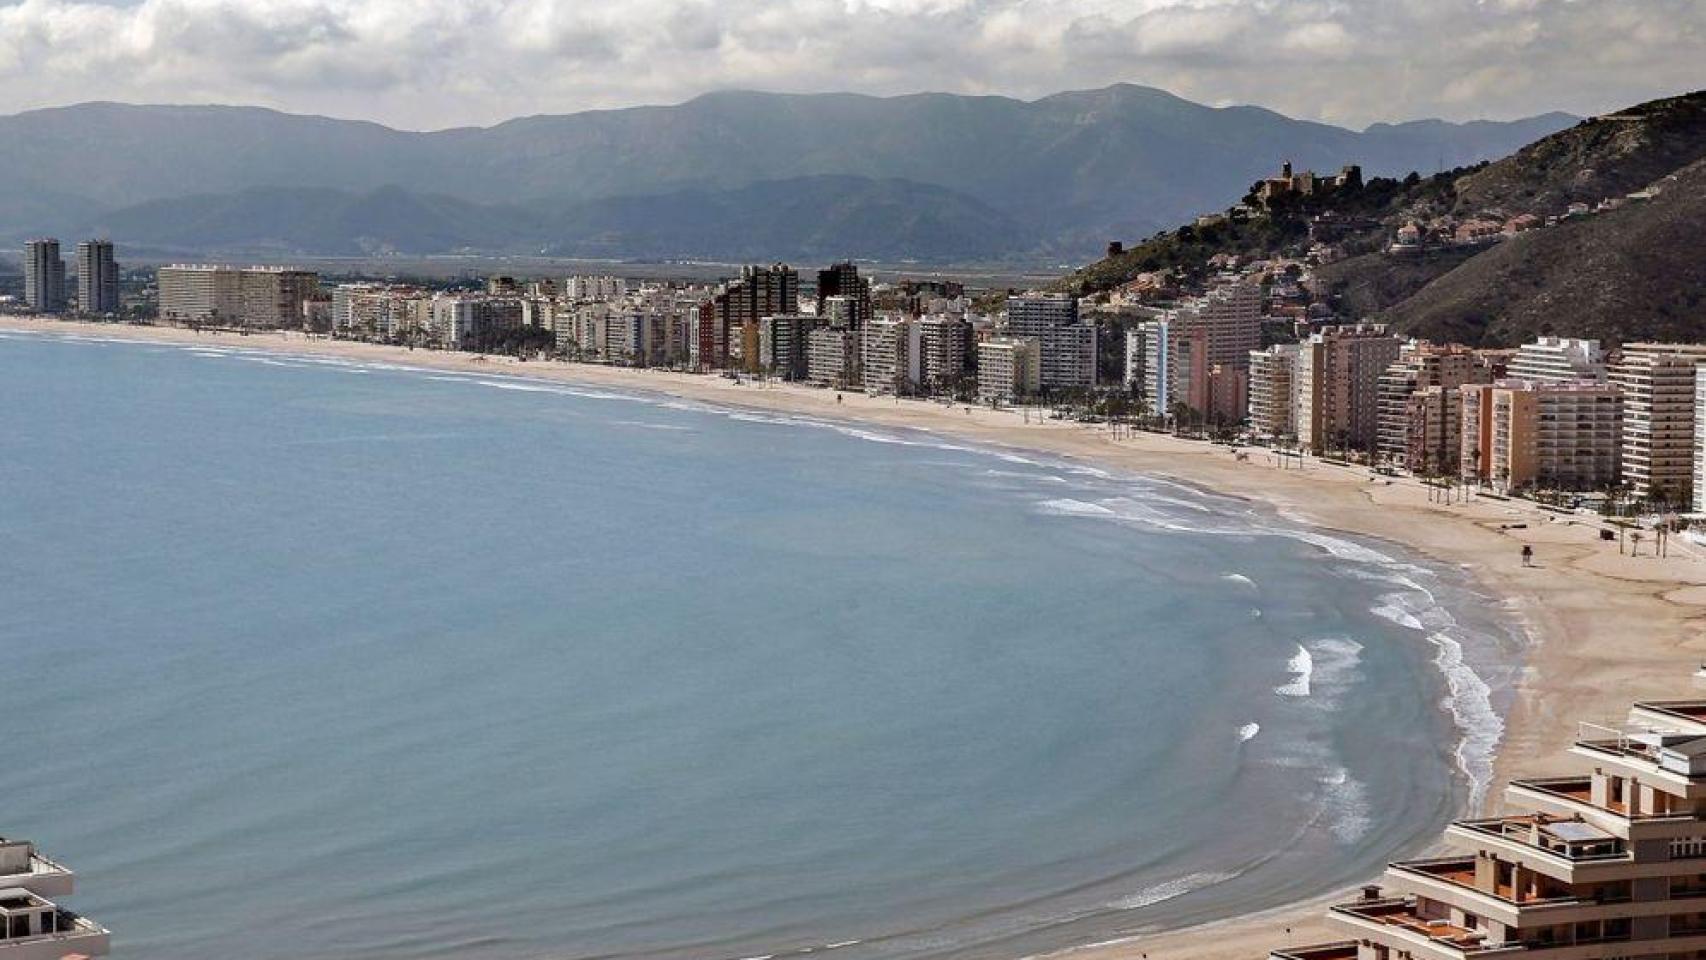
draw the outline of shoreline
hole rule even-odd
[[[1578,720],[1620,715],[1631,699],[1690,696],[1690,674],[1704,644],[1689,637],[1693,623],[1706,617],[1706,565],[1696,547],[1675,544],[1670,558],[1619,556],[1617,543],[1599,541],[1593,518],[1559,517],[1524,502],[1483,499],[1447,506],[1428,503],[1426,488],[1408,478],[1370,480],[1367,470],[1310,462],[1302,469],[1279,469],[1258,450],[1239,463],[1225,446],[1144,433],[1116,441],[1103,427],[1055,421],[1027,422],[1016,412],[844,393],[791,384],[740,384],[722,377],[570,363],[537,362],[305,337],[299,333],[199,333],[186,329],[0,316],[0,330],[285,352],[474,374],[510,376],[641,391],[747,409],[920,430],[1001,447],[1029,450],[1129,473],[1138,473],[1265,505],[1281,517],[1315,527],[1390,542],[1462,571],[1482,591],[1499,600],[1530,638],[1494,762],[1488,809],[1499,809],[1498,786],[1513,777],[1554,772]],[[1212,958],[1261,956],[1271,948],[1330,938],[1321,917],[1325,897],[1244,916],[1060,951],[1050,956],[1111,960],[1146,957]],[[1537,566],[1522,568],[1517,553],[1524,544],[1535,548]]]

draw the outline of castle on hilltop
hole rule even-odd
[[[1295,174],[1290,160],[1283,163],[1279,175],[1262,179],[1256,183],[1253,193],[1256,200],[1264,207],[1269,206],[1277,199],[1296,196],[1308,197],[1327,194],[1341,190],[1358,190],[1364,185],[1360,165],[1353,164],[1345,165],[1336,176],[1317,175],[1312,169]]]

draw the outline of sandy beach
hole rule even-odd
[[[1483,498],[1447,505],[1432,503],[1424,486],[1410,479],[1371,479],[1369,471],[1319,463],[1284,469],[1258,449],[1241,461],[1225,446],[1149,434],[1116,437],[1103,427],[1026,418],[1015,412],[843,393],[792,385],[739,383],[727,378],[579,364],[535,362],[310,338],[294,333],[216,334],[177,329],[0,317],[0,330],[203,344],[402,364],[469,373],[502,374],[661,392],[695,400],[924,430],[1075,458],[1111,469],[1167,477],[1270,504],[1287,516],[1326,528],[1393,541],[1469,572],[1486,592],[1506,600],[1528,629],[1533,642],[1495,770],[1499,779],[1558,771],[1578,720],[1620,719],[1632,699],[1704,696],[1690,676],[1706,652],[1694,626],[1706,613],[1706,552],[1675,539],[1668,558],[1655,558],[1648,542],[1639,557],[1620,555],[1618,542],[1600,540],[1594,518],[1557,516],[1528,504]],[[1273,948],[1329,937],[1321,915],[1325,901],[1065,953],[1080,960],[1260,957]],[[1525,543],[1535,549],[1536,564],[1525,568],[1518,555]]]

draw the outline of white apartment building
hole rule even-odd
[[[1513,780],[1506,790],[1507,814],[1454,820],[1444,831],[1445,853],[1391,863],[1378,884],[1365,887],[1357,899],[1330,907],[1327,920],[1341,940],[1273,951],[1271,960],[1473,960],[1497,956],[1509,960],[1679,960],[1698,960],[1706,949],[1706,700],[1635,702],[1627,720],[1607,725],[1582,722],[1569,752],[1575,771],[1560,775]]]
[[[1606,355],[1598,340],[1543,337],[1519,348],[1508,365],[1507,377],[1541,383],[1552,382],[1605,381],[1607,374]]]
[[[922,383],[931,389],[939,389],[964,377],[967,373],[972,340],[972,326],[964,317],[946,314],[929,314],[916,321],[920,334]]]
[[[1006,331],[1007,336],[1032,338],[1038,342],[1041,355],[1042,386],[1057,389],[1089,388],[1095,386],[1097,375],[1096,331],[1093,323],[1080,322],[1077,301],[1068,294],[1032,294],[1008,297]]]
[[[41,855],[30,842],[0,838],[0,958],[7,960],[60,960],[73,956],[104,956],[110,951],[110,932],[65,908],[56,901],[74,894],[75,876],[69,869]]]
[[[626,279],[609,275],[595,276],[576,275],[567,278],[563,287],[565,298],[570,301],[604,301],[618,299],[628,294],[628,283]]]
[[[1039,345],[1033,338],[993,337],[980,341],[977,346],[978,366],[978,398],[980,402],[991,404],[1010,402],[1034,395],[1041,388],[1041,362]]]
[[[1697,368],[1706,360],[1706,345],[1641,343],[1626,345],[1609,373],[1609,381],[1623,392],[1622,459],[1623,482],[1639,500],[1660,500],[1680,504],[1692,504],[1695,436],[1695,389]]]
[[[904,395],[915,392],[922,381],[922,330],[911,319],[879,317],[866,323],[860,333],[862,380],[867,393]]]
[[[824,326],[813,329],[807,336],[807,380],[811,383],[836,389],[844,389],[857,386],[860,382],[859,365],[859,335],[851,329]]]
[[[1248,393],[1250,429],[1256,436],[1274,438],[1295,436],[1295,419],[1296,406],[1295,376],[1300,350],[1298,344],[1279,344],[1249,353],[1249,386]]]

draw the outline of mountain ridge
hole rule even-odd
[[[0,218],[16,235],[72,229],[97,214],[173,197],[264,188],[320,188],[362,193],[393,185],[422,196],[442,195],[481,205],[557,206],[688,190],[740,190],[755,184],[821,176],[907,181],[968,197],[1012,219],[1017,232],[998,246],[1037,258],[1082,257],[1113,239],[1135,237],[1233,201],[1250,180],[1287,159],[1327,170],[1358,162],[1372,173],[1403,173],[1448,159],[1455,163],[1501,156],[1561,122],[1556,115],[1506,122],[1400,124],[1355,131],[1252,106],[1208,107],[1152,87],[1127,84],[1024,99],[922,92],[894,97],[717,91],[674,106],[646,106],[514,118],[491,126],[407,132],[374,123],[236,105],[131,105],[107,101],[0,116],[0,169],[11,171],[13,189],[0,196]],[[921,259],[944,259],[950,251],[925,248],[906,252]],[[869,255],[860,242],[850,244],[849,255]],[[325,237],[328,248],[349,238]]]

